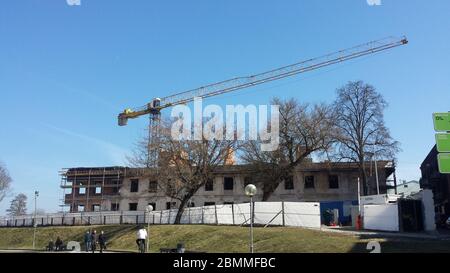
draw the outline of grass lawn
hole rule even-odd
[[[368,241],[375,240],[380,242],[382,252],[450,252],[450,241],[407,239],[362,238],[358,236],[354,236],[290,227],[273,227],[263,228],[259,227],[254,229],[255,247],[255,252],[318,252],[322,253],[327,252],[335,253],[358,252],[367,253],[366,246]],[[150,227],[151,252],[159,252],[159,248],[175,248],[178,242],[183,241],[187,250],[206,252],[248,252],[249,227],[227,226],[185,225],[157,225]],[[38,227],[36,235],[36,247],[42,249],[46,246],[51,239],[55,240],[57,236],[61,237],[65,243],[69,241],[75,241],[82,242],[84,233],[90,229],[96,229],[98,234],[103,229],[108,240],[108,249],[113,250],[137,251],[135,241],[136,225],[108,225],[103,226],[55,227]],[[0,228],[0,249],[27,249],[32,248],[33,228]]]

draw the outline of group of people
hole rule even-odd
[[[106,250],[106,238],[103,230],[97,237],[97,233],[95,229],[91,232],[87,231],[84,237],[85,249],[86,252],[92,251],[93,254],[96,250],[98,245],[99,249],[99,252],[103,254],[103,250]]]
[[[100,253],[103,253],[104,250],[106,250],[106,243],[107,245],[106,237],[103,230],[98,236],[96,229],[91,231],[86,231],[85,236],[84,234],[85,251],[94,253],[98,248]],[[138,226],[136,236],[136,243],[138,247],[138,251],[142,253],[146,252],[146,250],[148,235],[147,231],[144,226]],[[48,251],[61,251],[65,250],[65,246],[61,238],[58,236],[55,242],[50,241],[47,247],[46,247]]]
[[[55,242],[54,243],[52,239],[48,244],[47,249],[49,251],[61,251],[65,249],[64,243],[63,243],[62,239],[58,236]]]
[[[98,247],[101,254],[106,248],[106,236],[102,230],[98,236],[97,231],[93,230],[92,232],[88,231],[87,230],[84,236],[85,251],[94,253]],[[148,234],[146,229],[141,225],[138,229],[136,236],[137,237],[136,242],[139,252],[144,253],[146,250],[146,246]],[[58,236],[57,243],[58,241],[62,242]]]

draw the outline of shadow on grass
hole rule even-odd
[[[380,238],[380,236],[372,235],[363,235],[359,236],[359,242],[355,243],[349,253],[369,253],[374,249],[367,244],[374,241],[379,243],[381,253],[450,253],[450,242],[446,240],[434,239],[405,238],[390,237]]]

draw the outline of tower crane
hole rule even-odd
[[[162,109],[177,105],[184,104],[193,101],[195,97],[205,98],[219,95],[277,80],[336,64],[361,57],[404,45],[408,43],[407,37],[389,37],[383,39],[372,41],[349,48],[318,57],[306,60],[278,68],[265,72],[249,76],[239,77],[207,85],[197,88],[160,98],[155,98],[145,105],[141,107],[133,108],[128,108],[118,115],[118,125],[123,126],[127,125],[128,119],[133,119],[145,115],[149,115],[149,161],[152,166],[157,162],[158,152],[155,146],[157,142],[159,132],[158,131]]]

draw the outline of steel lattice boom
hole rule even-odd
[[[249,76],[235,78],[197,88],[161,98],[156,98],[144,106],[133,109],[127,109],[123,112],[119,114],[119,125],[126,125],[128,119],[136,118],[143,115],[154,113],[158,113],[161,109],[180,104],[184,104],[190,102],[196,97],[206,98],[250,87],[264,83],[288,77],[298,74],[310,71],[342,62],[407,44],[408,40],[404,37],[400,38],[390,37],[384,39],[373,41],[350,48],[322,56],[272,70],[262,73]]]

